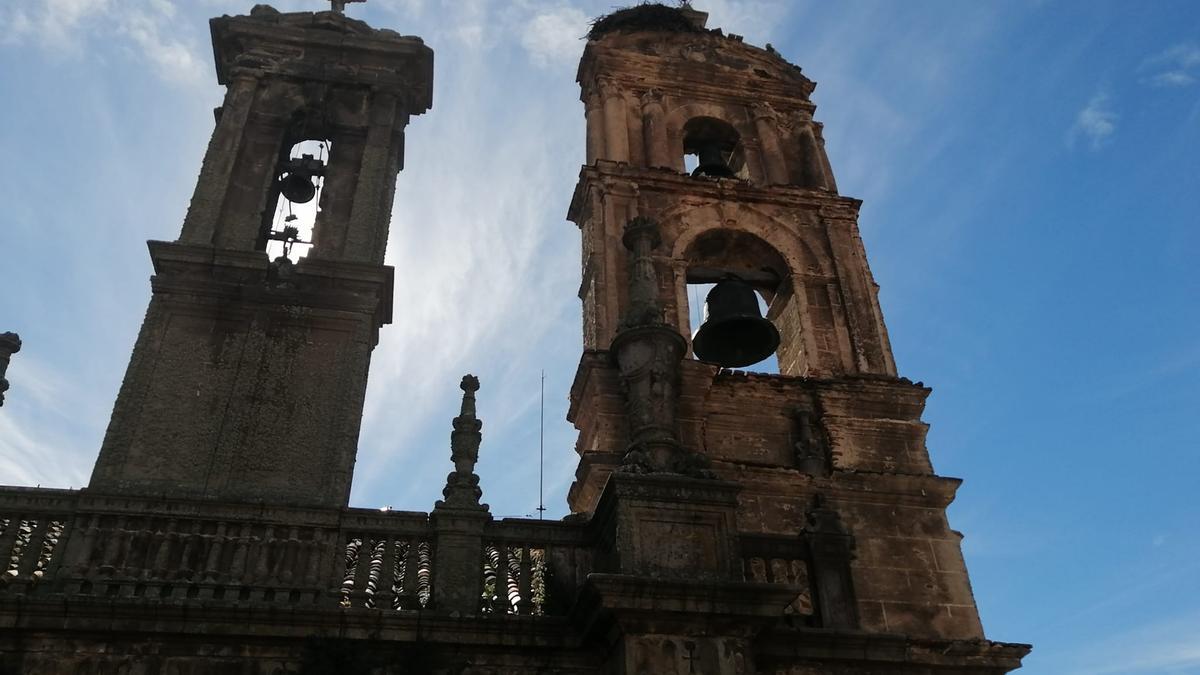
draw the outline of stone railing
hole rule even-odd
[[[85,491],[0,488],[0,595],[57,595],[245,605],[301,605],[389,611],[438,610],[434,582],[439,566],[436,529],[426,513],[353,509],[330,510],[93,495]],[[576,522],[505,519],[485,523],[477,559],[481,593],[477,612],[483,617],[565,615],[595,563],[587,526]],[[792,586],[798,595],[785,612],[819,625],[822,594],[812,577],[816,564],[812,544],[805,536],[740,535],[743,580]]]
[[[93,495],[88,492],[0,487],[0,595],[53,595],[210,604],[321,606],[396,611],[437,609],[433,580],[437,574],[436,531],[426,513],[361,509],[323,510],[163,499],[159,500]],[[563,614],[592,565],[582,526],[558,521],[507,519],[487,522],[478,558],[481,584],[480,614],[486,616]]]
[[[24,593],[44,585],[51,580],[61,561],[64,534],[73,513],[77,492],[66,490],[7,488],[0,492],[0,593],[12,592]]]
[[[575,594],[592,567],[592,553],[586,542],[584,527],[556,521],[543,521],[520,519],[505,519],[489,524],[485,532],[482,566],[483,584],[480,611],[486,615],[541,615],[565,613],[574,600]]]
[[[785,610],[785,614],[813,617],[814,612],[813,597],[810,581],[811,556],[808,543],[802,538],[759,534],[754,535],[744,534],[740,537],[744,581],[790,585],[796,588],[797,596]]]
[[[435,557],[434,542],[425,513],[380,511],[349,509],[344,512],[339,542],[343,554],[340,583],[339,604],[344,607],[359,607],[384,610],[414,610],[430,607]]]

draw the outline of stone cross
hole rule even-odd
[[[358,2],[364,2],[367,0],[330,0],[331,8],[332,11],[340,14],[344,14],[345,5],[348,4]]]

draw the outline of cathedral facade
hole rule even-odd
[[[447,486],[429,511],[381,511],[348,507],[370,359],[380,331],[392,320],[392,271],[383,261],[407,121],[433,105],[433,51],[418,38],[371,27],[338,12],[281,13],[266,6],[211,21],[218,79],[227,89],[181,232],[175,241],[151,241],[152,295],[89,485],[82,490],[0,487],[0,673],[157,675],[359,673],[630,675],[1002,674],[1017,669],[1030,646],[988,641],[980,622],[956,532],[945,516],[960,481],[933,473],[921,415],[929,388],[898,375],[857,224],[859,201],[839,194],[810,97],[815,84],[779,55],[707,26],[702,11],[649,4],[615,12],[594,23],[578,71],[587,132],[587,154],[568,214],[582,235],[582,354],[570,395],[580,461],[562,521],[492,518],[474,470],[483,436],[474,402],[487,391],[469,374],[461,380],[462,406],[451,422]],[[321,206],[309,240],[277,215],[281,205],[316,202]],[[697,286],[709,288],[705,326],[692,336]],[[779,374],[737,371],[774,354]],[[0,336],[2,366],[21,346],[15,335]],[[268,252],[309,246],[299,261]]]

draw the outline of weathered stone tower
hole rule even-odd
[[[956,532],[944,515],[960,481],[935,475],[924,443],[927,426],[919,418],[930,389],[898,376],[856,220],[860,201],[839,195],[809,95],[816,85],[772,50],[745,45],[740,37],[706,29],[701,11],[645,6],[613,14],[595,25],[578,70],[587,123],[587,158],[569,211],[583,238],[584,353],[572,391],[571,418],[579,429],[580,464],[568,499],[575,512],[590,512],[615,541],[611,569],[625,576],[594,585],[596,601],[616,616],[614,672],[693,672],[714,673],[919,672],[945,666],[948,672],[996,672],[1016,666],[1024,648],[985,643]],[[750,282],[769,303],[769,317],[780,333],[778,376],[728,371],[689,358],[689,283],[712,283],[731,275]],[[798,583],[812,592],[785,598],[744,582]],[[699,167],[688,174],[686,155],[699,154]]]
[[[151,243],[153,296],[89,487],[78,491],[0,486],[0,675],[218,675],[401,675],[817,675],[999,675],[1018,667],[1029,646],[985,641],[958,542],[944,515],[959,481],[933,474],[920,415],[929,389],[897,376],[856,223],[858,201],[838,195],[809,98],[814,84],[777,54],[705,28],[702,12],[641,4],[596,22],[578,71],[587,113],[588,156],[569,213],[583,234],[584,352],[571,393],[570,417],[579,430],[577,479],[567,497],[573,514],[560,521],[492,518],[475,473],[484,424],[476,416],[477,378],[462,378],[463,402],[452,424],[447,485],[429,513],[352,508],[347,503],[370,354],[391,307],[391,271],[382,261],[406,121],[431,106],[432,52],[420,41],[327,12],[281,14],[266,6],[211,22],[219,77],[228,91],[179,240]],[[769,301],[770,334],[778,337],[778,375],[726,371],[691,358],[687,284],[721,282],[733,276]],[[282,199],[305,204],[319,195],[311,248],[299,261],[267,255],[268,246],[297,244],[300,230],[276,221]],[[0,395],[7,361],[20,340],[0,334]],[[330,149],[329,157],[295,152],[308,141]],[[689,153],[700,157],[696,172],[684,172]]]
[[[432,51],[418,40],[375,29],[337,13],[282,14],[262,5],[248,16],[213,19],[212,30],[218,78],[228,88],[179,240],[149,243],[154,265],[153,294],[89,487],[97,492],[332,506],[347,505],[371,353],[380,326],[391,321],[392,269],[383,265],[395,181],[403,159],[404,130],[410,115],[423,113],[432,103]],[[284,177],[294,168],[287,151],[307,139],[331,146],[316,224],[311,252],[295,266],[284,257],[271,262],[264,253]]]

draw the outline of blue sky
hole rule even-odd
[[[814,97],[841,192],[865,200],[860,222],[901,373],[935,388],[925,416],[933,462],[939,473],[967,479],[949,515],[959,530],[988,637],[1036,644],[1023,672],[1046,674],[1200,673],[1200,338],[1200,282],[1194,268],[1200,245],[1200,6],[1194,2],[794,2],[713,0],[696,2],[716,25],[774,47],[819,83]],[[436,51],[434,108],[409,126],[406,169],[400,176],[387,261],[396,267],[396,317],[375,352],[353,495],[355,505],[427,510],[449,471],[448,440],[461,373],[479,374],[484,441],[479,469],[486,498],[497,515],[532,515],[537,504],[538,379],[546,371],[546,493],[550,516],[561,516],[574,463],[574,430],[562,419],[580,345],[578,233],[564,217],[583,152],[583,111],[573,77],[588,17],[609,11],[614,3],[373,1],[347,11],[374,24],[422,36]],[[0,143],[6,157],[0,175],[0,330],[18,330],[26,344],[8,372],[12,387],[0,416],[0,483],[79,487],[87,480],[149,293],[145,240],[176,238],[221,95],[213,77],[206,18],[247,11],[251,3],[222,0],[0,0]],[[277,3],[284,10],[319,8],[313,1]]]

